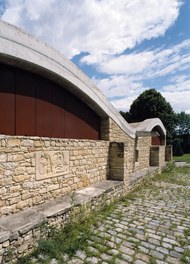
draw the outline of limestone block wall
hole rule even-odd
[[[165,147],[165,159],[167,162],[172,161],[173,154],[173,150],[171,145],[169,145]]]
[[[109,138],[110,141],[122,142],[122,140],[125,144],[125,151],[126,163],[127,173],[130,174],[137,171],[145,169],[147,169],[149,166],[150,155],[151,137],[143,137],[134,139],[130,137],[123,131],[121,129],[114,121],[110,119],[109,122],[110,129],[108,130],[110,131]],[[136,161],[136,157],[135,156],[137,152],[136,153],[136,149],[138,152],[138,161]]]
[[[124,180],[126,168],[125,167],[125,158],[124,153],[125,155],[124,149],[125,147],[123,142],[110,142],[109,157],[109,174],[108,179],[117,180]]]
[[[0,216],[17,212],[21,210],[64,195],[72,191],[86,187],[92,184],[106,179],[108,172],[109,141],[78,140],[56,139],[33,137],[3,136],[0,137]]]
[[[165,146],[152,146],[150,149],[150,166],[159,166],[161,167],[165,165]]]
[[[139,171],[140,171],[149,167],[150,157],[150,151],[151,141],[151,137],[140,137],[142,138],[138,138],[137,141],[135,151],[136,149],[136,155],[138,155],[137,159],[135,159],[135,161],[134,172]]]
[[[165,146],[159,146],[159,151],[160,149],[159,154],[159,166],[162,167],[165,165]]]
[[[109,138],[110,141],[120,142],[124,142],[125,144],[125,149],[124,149],[126,161],[125,160],[126,164],[127,174],[133,173],[134,169],[135,155],[134,151],[135,147],[135,139],[132,138],[127,135],[114,121],[110,119],[109,122],[110,130],[109,128],[110,133]]]

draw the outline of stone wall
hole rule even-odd
[[[102,140],[82,140],[60,139],[33,137],[13,136],[0,136],[0,216],[15,213],[26,208],[60,197],[71,192],[71,191],[80,189],[109,178],[124,181],[126,188],[128,187],[129,177],[132,173],[145,170],[149,167],[151,141],[151,137],[143,137],[134,139],[127,135],[115,122],[110,119],[105,119],[102,123]],[[156,166],[163,166],[165,162],[165,146],[159,146],[158,150]],[[122,148],[118,148],[118,152],[112,156],[111,151],[114,141],[118,147],[122,145]],[[122,172],[123,177],[116,175],[118,171]]]
[[[34,250],[37,245],[39,239],[46,238],[52,226],[56,226],[58,228],[64,227],[64,225],[72,220],[79,220],[89,213],[91,211],[97,211],[101,209],[106,205],[109,204],[125,195],[125,187],[123,182],[113,181],[105,181],[95,184],[80,191],[74,192],[75,197],[73,202],[70,196],[67,195],[60,199],[58,199],[53,202],[49,202],[18,213],[14,215],[10,215],[0,219],[0,263],[15,263],[18,259]]]
[[[21,210],[62,196],[74,190],[81,189],[92,184],[106,179],[108,172],[108,164],[109,142],[105,141],[81,140],[55,139],[32,137],[23,137],[1,136],[0,139],[0,216],[17,212]]]
[[[165,164],[165,146],[151,146],[150,151],[150,166],[156,166],[163,167]]]
[[[165,145],[165,160],[168,162],[172,161],[173,155],[173,150],[171,145],[167,145],[166,147]]]
[[[125,154],[124,150],[125,146],[123,142],[112,142],[110,143],[109,156],[109,174],[108,179],[116,180],[120,180],[123,181],[125,177],[125,170],[126,172],[125,163],[125,158],[124,154]]]
[[[166,163],[165,156],[165,146],[159,146],[159,165],[157,166],[161,167],[165,166],[165,161]]]
[[[142,137],[134,139],[130,137],[123,131],[121,129],[117,124],[110,119],[110,131],[109,140],[111,141],[120,142],[124,142],[125,144],[125,152],[126,162],[127,174],[130,174],[140,170],[140,171],[148,168],[149,166],[150,155],[151,137]],[[136,157],[135,156],[137,152],[136,153],[136,149],[138,152],[138,161],[136,161]]]
[[[134,172],[140,171],[149,167],[150,157],[150,151],[151,141],[151,137],[139,137],[136,144],[136,149],[138,154],[138,158],[136,162],[135,163]]]

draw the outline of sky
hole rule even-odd
[[[65,56],[71,60],[96,83],[99,88],[113,105],[119,110],[128,111],[133,101],[144,91],[148,89],[154,88],[163,95],[177,113],[183,111],[190,114],[190,0],[0,0],[0,17],[2,20],[15,25],[47,43],[57,49]]]

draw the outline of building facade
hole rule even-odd
[[[161,121],[157,118],[134,124],[128,124],[87,76],[72,63],[57,51],[20,30],[4,22],[0,22],[0,216],[9,215],[48,201],[107,179],[124,181],[126,190],[132,183],[134,173],[143,171],[152,166],[163,167],[165,162],[171,160],[171,149],[165,146],[166,131]]]

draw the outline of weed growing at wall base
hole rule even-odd
[[[73,257],[78,250],[84,250],[87,246],[87,242],[91,237],[94,233],[94,229],[97,224],[97,221],[101,219],[102,220],[108,216],[115,208],[116,204],[112,204],[108,205],[105,205],[104,208],[97,212],[92,211],[86,215],[86,209],[81,206],[79,216],[71,218],[72,220],[61,229],[57,229],[56,227],[44,227],[49,229],[48,232],[49,234],[47,239],[42,239],[38,241],[38,246],[36,250],[27,256],[21,258],[16,264],[29,264],[36,263],[32,259],[37,261],[37,263],[48,264],[50,260],[54,258],[57,260],[57,263],[63,263],[65,255],[69,257],[69,258]]]

